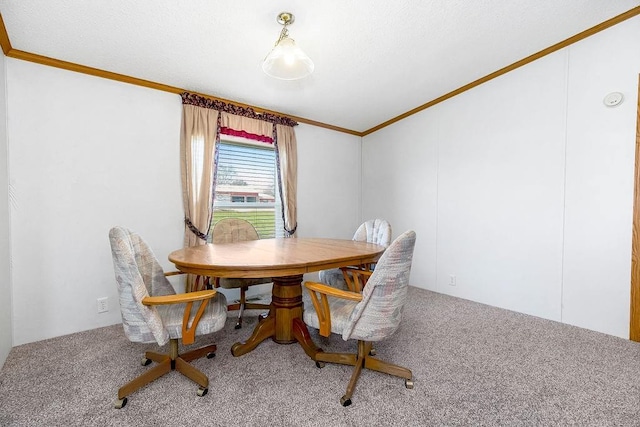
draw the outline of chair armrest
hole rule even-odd
[[[157,296],[148,296],[142,299],[142,304],[147,305],[161,305],[181,303],[186,303],[183,316],[182,329],[182,340],[184,345],[192,344],[195,340],[195,332],[198,324],[203,314],[210,299],[214,297],[217,291],[213,290],[205,290],[201,291],[191,292],[180,294]],[[190,326],[189,321],[191,315],[191,311],[194,301],[201,301],[198,309]]]
[[[323,284],[315,282],[305,282],[304,286],[305,286],[311,295],[311,299],[317,314],[319,322],[319,331],[320,335],[327,337],[331,334],[331,321],[330,308],[327,296],[331,296],[354,301],[362,301],[362,295],[356,292],[345,291]],[[320,298],[317,297],[319,293]]]
[[[166,272],[164,273],[165,277],[173,276],[178,275],[185,274],[187,274],[181,271],[172,271],[170,272]]]
[[[347,291],[335,288],[331,286],[321,283],[308,281],[303,284],[310,291],[314,291],[319,293],[344,299],[347,299],[355,301],[362,301],[362,295],[356,292]]]
[[[148,296],[142,299],[142,303],[145,305],[161,305],[183,303],[209,299],[213,297],[218,292],[214,290],[202,290],[204,291],[190,292],[179,294],[159,296]]]
[[[192,291],[207,289],[211,289],[210,280],[208,276],[195,275],[193,283],[191,286]],[[181,271],[172,271],[170,272],[165,272],[164,275],[165,277],[169,277],[178,275],[189,274]],[[219,286],[214,286],[217,287]]]
[[[361,292],[373,272],[362,267],[341,267],[340,270],[342,271],[343,277],[347,286],[350,291],[355,292]]]
[[[373,274],[373,271],[371,270],[364,270],[351,267],[346,267],[347,270],[356,274],[364,276],[369,277]]]

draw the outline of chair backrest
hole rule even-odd
[[[403,308],[406,302],[411,267],[416,236],[415,231],[409,230],[395,239],[385,251],[377,263],[376,268],[362,291],[362,301],[355,306],[343,331],[343,339],[356,339],[368,341],[377,341],[385,338],[392,334],[398,327],[401,321]]]
[[[390,223],[383,219],[373,219],[365,222],[359,226],[354,235],[352,240],[361,241],[378,244],[387,247],[389,246],[391,242],[392,231]]]
[[[242,241],[257,240],[259,239],[259,235],[253,225],[249,222],[243,219],[235,218],[226,218],[217,222],[214,226],[212,234],[212,243],[216,244],[223,243],[229,243]]]
[[[169,340],[169,335],[156,308],[143,305],[141,300],[150,294],[155,296],[175,294],[175,291],[165,276],[162,268],[151,250],[138,234],[121,227],[115,227],[110,230],[109,235],[123,323],[126,336],[133,342],[149,342],[155,339],[159,345],[163,345]]]

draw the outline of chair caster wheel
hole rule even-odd
[[[326,364],[325,362],[316,361],[315,364],[317,368],[324,368]]]
[[[205,396],[208,392],[208,388],[206,388],[200,387],[197,392],[197,394],[200,398],[201,397]]]
[[[369,352],[369,355],[372,356],[376,356],[377,352],[376,350],[372,348]]]
[[[237,330],[242,328],[242,325],[239,323],[237,323],[234,328]]]
[[[141,365],[143,366],[147,366],[152,363],[152,360],[145,357],[144,356],[141,360]]]
[[[127,397],[124,397],[124,398],[116,400],[114,407],[116,409],[122,409],[126,404],[128,400],[127,401]]]
[[[216,353],[214,352],[210,352],[206,354],[206,358],[209,359],[211,359],[215,357],[216,355]]]
[[[405,380],[405,387],[408,389],[413,389],[414,387],[414,382],[411,380]]]
[[[241,345],[241,343],[236,343],[232,345],[231,350],[231,354],[235,357],[237,357],[237,353],[236,352],[239,348]]]
[[[346,395],[340,399],[340,402],[343,407],[345,407],[350,406],[352,403],[351,399],[346,397]]]

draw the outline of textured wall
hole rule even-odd
[[[14,272],[14,302],[15,345],[120,322],[107,230],[114,225],[123,225],[139,232],[149,243],[165,267],[171,267],[166,255],[182,245],[182,205],[179,169],[179,137],[181,105],[179,96],[15,60],[8,59],[10,167],[16,202],[11,210],[12,221]],[[299,145],[299,235],[329,235],[350,237],[359,219],[359,204],[345,204],[344,200],[359,200],[359,168],[360,138],[302,125],[297,130]],[[331,172],[323,167],[329,155],[356,159],[349,166]],[[97,315],[96,298],[109,296],[110,312]],[[329,216],[323,210],[328,206],[332,206]]]
[[[382,216],[391,221],[396,232],[413,227],[418,233],[411,284],[457,296],[628,338],[632,201],[637,91],[640,56],[636,41],[640,38],[640,18],[636,17],[458,96],[367,137],[363,140],[363,216]],[[601,100],[612,91],[624,92],[627,101],[616,108],[606,108]],[[450,286],[451,276],[456,276],[456,286]]]
[[[10,267],[10,232],[8,182],[8,157],[6,124],[7,120],[6,109],[5,57],[0,54],[0,296],[0,342],[0,367],[2,366],[12,346],[12,324],[11,317],[12,309],[11,305],[12,295]]]

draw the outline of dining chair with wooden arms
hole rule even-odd
[[[325,362],[352,365],[354,369],[346,390],[340,401],[343,406],[348,406],[352,403],[351,398],[363,368],[385,373],[404,378],[406,388],[413,388],[412,371],[406,368],[377,359],[371,351],[373,342],[387,339],[397,330],[400,325],[407,296],[410,272],[416,236],[414,231],[409,230],[394,240],[379,259],[373,272],[355,273],[369,276],[367,283],[361,293],[339,289],[325,284],[314,282],[306,282],[305,286],[311,296],[312,305],[304,310],[303,319],[308,326],[319,330],[321,336],[327,337],[332,333],[341,335],[344,340],[357,340],[357,353],[335,353],[320,351],[315,355],[316,365],[323,368]]]
[[[227,317],[226,300],[224,295],[213,290],[206,290],[181,294],[177,294],[167,277],[175,273],[165,273],[149,247],[138,234],[121,227],[114,227],[109,231],[109,236],[124,331],[130,341],[140,343],[157,343],[160,347],[169,342],[169,354],[147,351],[142,359],[142,365],[146,366],[153,362],[158,364],[119,389],[115,407],[119,410],[126,405],[128,396],[142,387],[173,370],[177,370],[199,385],[197,396],[207,395],[209,381],[206,375],[194,367],[188,362],[204,356],[211,358],[215,355],[216,345],[210,345],[179,354],[178,350],[179,340],[185,345],[193,344],[196,336],[209,334],[220,330],[224,327]]]
[[[240,329],[242,325],[244,310],[251,309],[268,310],[271,306],[267,304],[247,302],[246,294],[250,286],[272,283],[272,278],[221,278],[217,277],[213,279],[213,287],[221,287],[225,289],[240,289],[240,297],[239,301],[228,306],[229,311],[237,310],[239,311],[235,329]],[[215,223],[212,233],[212,244],[220,244],[254,240],[259,240],[259,235],[254,226],[246,220],[237,218],[224,218]]]
[[[373,271],[374,265],[370,264],[365,265],[336,268],[327,270],[323,270],[319,272],[319,281],[323,283],[339,289],[348,290],[355,292],[361,292],[361,287],[367,280],[366,276],[354,276],[353,271],[356,270]],[[383,246],[388,247],[391,242],[392,232],[391,226],[388,221],[381,219],[374,219],[366,221],[360,225],[354,234],[352,240],[373,243]]]

